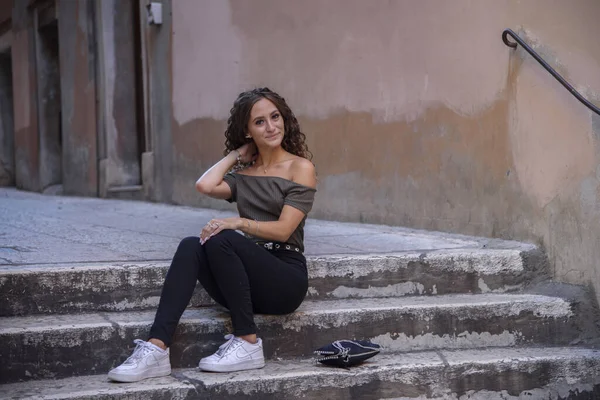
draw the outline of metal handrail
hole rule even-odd
[[[518,43],[533,57],[556,79],[574,96],[582,103],[595,113],[600,115],[600,109],[585,98],[576,90],[559,74],[548,64],[526,43],[513,31],[510,29],[506,29],[503,31],[502,38],[503,42],[508,46],[512,48],[516,48]],[[510,42],[508,39],[509,34],[517,43]]]

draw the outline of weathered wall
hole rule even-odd
[[[66,194],[96,196],[98,191],[98,172],[96,102],[96,71],[94,23],[94,2],[90,0],[81,0],[76,2],[61,0],[58,2],[59,12],[59,35],[60,47],[59,51],[60,63],[63,152],[63,187]]]
[[[173,202],[173,181],[178,172],[173,163],[173,157],[177,150],[173,145],[172,130],[174,126],[171,116],[172,112],[172,68],[171,64],[172,56],[172,36],[171,1],[163,0],[163,23],[159,25],[153,25],[143,24],[141,28],[142,32],[143,51],[146,56],[145,70],[148,78],[145,83],[145,90],[147,95],[144,101],[146,117],[146,151],[143,155],[142,162],[144,193],[152,200],[162,202]],[[145,5],[150,3],[150,0],[142,0],[140,4],[145,14]]]
[[[104,0],[95,4],[97,13],[98,49],[99,64],[98,73],[100,79],[98,87],[99,115],[101,138],[99,151],[101,160],[103,158],[100,187],[101,192],[110,187],[140,184],[140,165],[138,145],[138,132],[136,108],[136,95],[135,58],[139,56],[134,45],[134,26],[133,21],[134,5],[132,0]]]
[[[534,241],[547,248],[557,279],[579,283],[593,283],[600,294],[600,198],[600,122],[522,50],[513,50],[502,44],[501,33],[507,26],[518,31],[588,97],[597,100],[600,95],[599,1],[591,0],[561,1],[418,1],[369,2],[358,0],[283,2],[273,0],[241,1],[210,1],[180,0],[173,2],[173,200],[182,204],[225,206],[196,196],[192,185],[202,171],[221,156],[225,122],[236,94],[245,89],[265,84],[284,95],[303,124],[319,175],[319,188],[313,217],[373,222]]]
[[[18,188],[26,190],[37,191],[41,190],[39,168],[40,169],[38,131],[37,106],[37,85],[35,65],[35,50],[32,12],[27,6],[29,2],[17,1],[14,5],[12,17],[12,48],[11,52],[12,64],[13,88],[19,88],[13,91],[13,104],[17,105],[14,109],[14,135],[15,183]]]

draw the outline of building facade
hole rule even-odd
[[[222,155],[223,133],[231,104],[241,90],[264,85],[282,93],[298,116],[311,148],[320,180],[313,215],[318,218],[391,224],[537,242],[547,250],[557,280],[588,284],[600,291],[600,118],[581,105],[522,49],[513,50],[502,43],[501,32],[512,27],[587,98],[597,103],[600,97],[599,1],[593,0],[418,1],[310,0],[303,1],[255,0],[161,0],[163,23],[148,23],[147,0],[3,0],[0,4],[0,144],[0,183],[36,192],[58,190],[69,195],[134,198],[216,208],[230,206],[197,196],[193,182]]]
[[[145,2],[130,0],[94,1],[90,0],[40,1],[17,0],[2,2],[2,29],[0,69],[2,129],[1,137],[2,143],[0,182],[26,190],[42,192],[51,191],[86,196],[148,198],[166,202],[170,199],[147,196],[143,190],[142,161],[151,149],[152,141],[147,138],[150,111],[149,94],[152,89],[147,63],[155,57],[168,58],[168,46],[163,54],[154,51],[148,41],[160,42],[164,29],[148,30]],[[169,81],[165,70],[159,79]],[[167,43],[171,35],[164,34]]]

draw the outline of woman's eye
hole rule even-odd
[[[272,117],[272,119],[276,120],[279,119],[280,115],[278,114],[274,114]]]
[[[258,120],[254,123],[256,123],[256,125],[260,125],[265,121],[262,120]]]

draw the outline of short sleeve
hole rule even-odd
[[[237,201],[237,183],[235,174],[231,173],[227,173],[223,178],[223,181],[229,185],[231,192],[231,198],[227,199],[226,200],[231,203]]]
[[[289,205],[293,207],[298,209],[307,215],[311,211],[314,200],[316,189],[306,186],[297,184],[292,186],[289,190],[284,199],[284,205]]]

